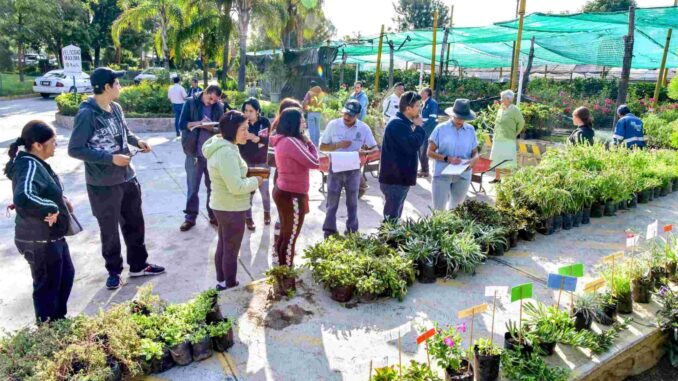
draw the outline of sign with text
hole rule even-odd
[[[560,267],[558,270],[558,274],[563,275],[565,275],[575,277],[583,277],[584,273],[584,266],[582,263],[578,263],[572,265]]]
[[[62,48],[62,56],[64,67],[64,74],[69,75],[80,74],[82,71],[81,50],[78,46],[70,45]]]
[[[570,276],[556,274],[550,273],[548,276],[547,285],[549,288],[573,292],[576,290],[577,280],[578,278]]]
[[[603,278],[599,278],[585,284],[584,287],[584,291],[587,292],[594,292],[599,289],[601,288],[605,285],[605,281]]]
[[[524,299],[532,297],[533,289],[532,283],[527,283],[517,286],[513,287],[511,290],[511,302],[513,302]]]
[[[488,305],[485,303],[483,303],[458,312],[458,318],[464,318],[485,312],[488,308]]]

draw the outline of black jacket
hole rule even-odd
[[[203,118],[203,107],[204,105],[201,98],[203,93],[201,92],[186,101],[182,109],[179,125],[181,132],[181,137],[182,147],[186,155],[195,156],[198,154],[198,144],[200,129],[188,130],[187,126],[189,122],[201,121]],[[224,106],[222,102],[218,102],[212,106],[210,120],[217,123],[224,114]]]
[[[138,147],[138,137],[129,131],[120,105],[114,102],[111,105],[112,112],[108,112],[100,108],[92,96],[89,99],[81,103],[80,108],[75,118],[74,127],[68,146],[68,154],[73,157],[84,161],[86,170],[86,184],[96,186],[111,186],[121,184],[129,181],[137,176],[131,164],[125,167],[116,166],[112,161],[114,154],[130,154],[129,145]]]
[[[587,144],[594,145],[594,139],[595,133],[592,127],[587,125],[582,125],[577,128],[570,136],[568,139],[572,144]]]
[[[385,184],[395,185],[412,186],[416,184],[419,150],[426,138],[426,133],[421,126],[416,126],[413,131],[413,123],[399,111],[394,118],[387,125],[384,132],[380,163],[379,182]]]
[[[15,238],[24,241],[43,241],[57,239],[64,237],[68,230],[70,221],[69,214],[63,196],[63,187],[58,177],[47,163],[35,156],[25,152],[20,152],[11,164],[7,176],[12,180],[13,192],[13,202],[16,208],[15,233]],[[50,227],[44,220],[47,214],[59,212],[56,223]]]

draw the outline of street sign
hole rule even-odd
[[[81,50],[78,46],[70,45],[62,48],[62,56],[64,67],[64,74],[71,75],[80,74],[82,71]]]

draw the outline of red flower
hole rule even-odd
[[[609,113],[610,111],[610,109],[606,107],[603,107],[602,111],[604,112],[602,113]]]
[[[570,107],[566,107],[564,110],[565,115],[566,114],[569,114],[571,112],[571,108]]]
[[[597,104],[594,105],[594,110],[598,111],[599,109],[600,111],[600,106]]]
[[[612,101],[611,99],[607,99],[606,97],[605,101],[605,105],[609,105],[613,102]]]

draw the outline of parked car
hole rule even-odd
[[[64,74],[63,70],[52,70],[42,76],[35,79],[33,85],[33,92],[39,93],[44,98],[48,98],[53,94],[60,94],[66,92],[74,92],[77,88],[77,92],[82,93],[87,93],[92,92],[92,87],[90,82],[89,75],[83,72],[75,76],[75,87],[73,83],[73,76]]]
[[[151,67],[142,71],[141,73],[134,77],[134,80],[135,84],[139,84],[141,81],[146,80],[153,81],[157,80],[159,75],[164,71],[164,68],[160,67]]]

